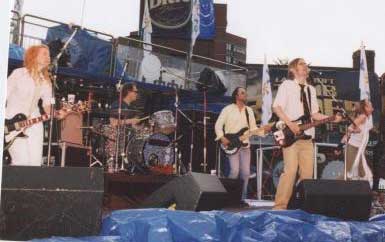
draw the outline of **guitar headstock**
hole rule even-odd
[[[79,101],[76,103],[61,102],[61,104],[62,108],[59,110],[70,113],[76,112],[79,113],[86,112],[91,110],[90,105],[91,104],[87,101]]]
[[[336,113],[331,117],[333,117],[333,121],[337,123],[342,122],[340,121],[344,120],[348,119],[348,115],[344,109],[340,108],[338,108]]]

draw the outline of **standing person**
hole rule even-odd
[[[24,67],[15,69],[8,78],[5,115],[7,119],[10,119],[19,113],[23,113],[29,118],[41,116],[38,105],[39,99],[42,99],[42,103],[43,109],[46,114],[50,114],[52,93],[51,86],[51,81],[49,77],[48,68],[50,61],[49,48],[45,45],[36,45],[28,48],[25,53],[24,60]],[[23,132],[28,136],[24,138],[16,138],[9,148],[9,152],[12,159],[11,165],[32,166],[40,166],[42,163],[43,141],[43,123],[36,123]]]
[[[300,131],[299,125],[293,121],[304,115],[309,123],[312,120],[321,120],[328,117],[320,113],[316,95],[316,89],[307,83],[309,70],[307,65],[303,58],[296,58],[289,63],[288,70],[288,79],[283,82],[278,89],[273,105],[273,111],[289,128],[293,133],[298,134]],[[312,128],[305,131],[310,139],[302,139],[298,140],[290,146],[282,149],[284,161],[284,170],[280,177],[275,197],[275,204],[273,209],[286,209],[293,190],[294,183],[299,169],[299,180],[310,179],[313,177],[313,156],[314,152],[313,141],[316,129]],[[334,121],[338,122],[342,119],[340,117]]]
[[[129,111],[135,109],[133,105],[133,102],[137,100],[138,96],[138,91],[137,87],[135,83],[127,83],[129,84],[124,84],[122,87],[122,102],[121,104],[122,112]],[[136,115],[132,113],[128,116],[124,115],[121,116],[122,120],[121,119],[121,124],[127,124],[134,125],[139,124],[140,120],[134,116]],[[110,123],[114,126],[118,125],[118,120],[116,116],[117,112],[115,112],[115,116],[110,118]],[[116,101],[111,104],[111,108],[115,111],[117,111],[119,107],[119,100]]]
[[[231,142],[223,135],[230,133],[236,133],[246,126],[250,130],[254,130],[257,128],[253,110],[250,107],[246,106],[247,97],[246,90],[241,87],[237,87],[232,94],[232,104],[227,105],[221,112],[215,124],[216,140],[219,140],[225,147]],[[242,200],[247,199],[247,189],[250,172],[250,148],[249,139],[242,141],[248,145],[242,147],[234,154],[228,156],[230,164],[230,171],[229,178],[236,179],[240,173],[240,177],[243,181]]]
[[[350,179],[358,179],[363,178],[368,181],[372,183],[372,173],[366,161],[365,152],[366,146],[368,142],[369,136],[369,131],[373,128],[373,124],[370,120],[373,110],[371,102],[365,99],[355,104],[355,117],[353,121],[355,125],[351,124],[348,128],[348,136],[350,136],[348,143],[346,147],[347,151],[346,156],[346,163],[347,177],[350,181]],[[346,135],[344,138],[346,144]]]

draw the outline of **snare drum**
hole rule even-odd
[[[176,127],[175,120],[173,114],[170,110],[164,110],[153,113],[151,116],[150,121],[151,122],[152,122],[154,126],[154,132],[156,133],[160,133],[168,135],[174,132]]]

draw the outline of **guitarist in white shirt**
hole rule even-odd
[[[24,60],[24,68],[15,69],[8,78],[5,115],[7,119],[10,119],[19,113],[25,114],[28,118],[41,116],[39,111],[38,104],[39,99],[42,99],[43,107],[45,113],[50,114],[50,104],[52,95],[51,90],[51,83],[48,71],[48,66],[50,63],[50,56],[48,47],[44,45],[36,45],[28,48],[25,53]],[[27,137],[15,139],[9,149],[12,160],[11,165],[36,166],[40,166],[42,163],[43,139],[43,123],[38,123],[24,130]],[[61,114],[57,117],[61,119]]]
[[[307,117],[309,122],[313,120],[322,120],[329,117],[320,113],[316,95],[316,89],[311,85],[307,84],[309,69],[305,61],[301,58],[296,58],[289,63],[288,70],[288,79],[281,84],[279,88],[273,104],[273,110],[276,114],[294,134],[300,134],[300,128],[298,124],[292,121],[304,115]],[[286,209],[293,190],[297,173],[299,170],[299,180],[312,179],[313,175],[313,159],[314,155],[313,141],[315,133],[315,128],[310,128],[304,132],[308,137],[308,139],[300,139],[296,141],[291,145],[282,149],[284,160],[284,170],[280,177],[275,197],[275,205],[273,209]],[[337,116],[334,122],[341,122],[341,117]]]
[[[221,112],[215,124],[216,140],[219,140],[225,146],[229,145],[230,142],[224,135],[228,133],[236,133],[247,126],[251,130],[257,130],[256,123],[253,111],[250,107],[246,106],[247,97],[246,90],[241,87],[237,87],[232,94],[232,99],[233,103],[226,106]],[[229,178],[236,179],[240,176],[243,181],[242,200],[247,199],[247,189],[250,172],[250,150],[249,139],[245,139],[243,142],[247,145],[242,147],[234,154],[228,156],[230,163],[230,171]]]

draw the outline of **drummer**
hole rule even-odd
[[[137,113],[134,105],[133,102],[137,100],[138,96],[138,91],[137,87],[135,83],[127,83],[129,84],[124,84],[122,88],[122,102],[121,106],[122,110],[121,115],[121,119],[120,123],[122,124],[135,125],[139,123],[140,121],[141,120],[137,118],[138,113]],[[117,126],[118,124],[118,112],[115,112],[110,118],[110,122],[112,126]],[[119,106],[119,100],[114,101],[111,106],[112,110],[118,110]]]

